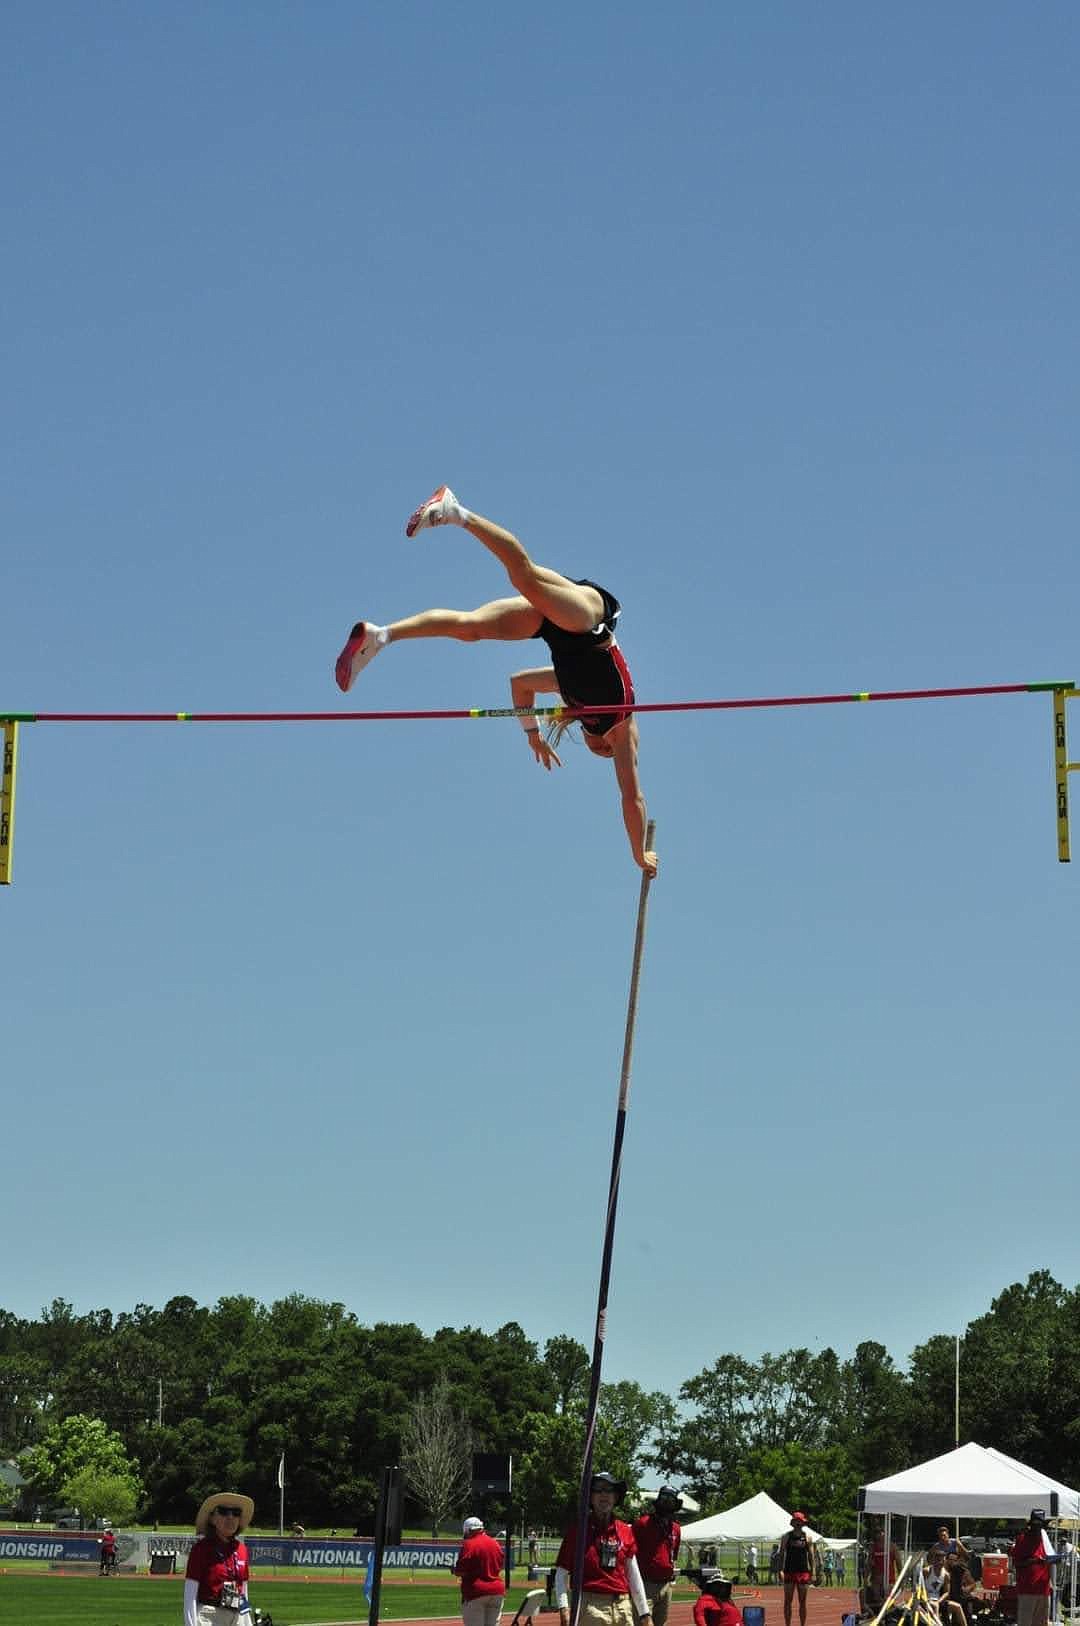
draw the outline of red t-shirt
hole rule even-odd
[[[466,1537],[463,1541],[453,1573],[460,1577],[462,1602],[467,1602],[479,1597],[502,1595],[506,1592],[502,1573],[504,1558],[503,1547],[484,1531]]]
[[[614,1518],[602,1530],[591,1518],[587,1529],[582,1582],[583,1590],[625,1595],[630,1592],[626,1569],[629,1558],[636,1556],[637,1548],[633,1532],[629,1524]],[[555,1564],[572,1574],[576,1551],[577,1529],[574,1525],[565,1533]],[[616,1550],[612,1556],[614,1561],[610,1567],[601,1566],[599,1548],[605,1542],[616,1544]]]
[[[1028,1596],[1049,1596],[1051,1592],[1051,1571],[1043,1549],[1043,1531],[1027,1527],[1021,1531],[1008,1551],[1013,1559],[1016,1575],[1016,1589],[1018,1594]]]
[[[198,1580],[198,1603],[216,1603],[220,1595],[222,1584],[228,1580],[237,1585],[246,1585],[249,1577],[248,1553],[245,1544],[235,1539],[224,1546],[215,1538],[203,1537],[191,1548],[186,1569],[186,1578]]]
[[[665,1583],[674,1579],[676,1562],[681,1542],[681,1525],[651,1512],[640,1516],[633,1524],[633,1532],[636,1543],[640,1569],[643,1577],[649,1581]]]
[[[741,1612],[732,1602],[719,1600],[707,1592],[703,1592],[694,1604],[693,1615],[695,1626],[743,1626],[743,1617]]]
[[[116,1547],[116,1535],[111,1531],[106,1531],[101,1538],[101,1546],[107,1551]]]

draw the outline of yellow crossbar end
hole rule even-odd
[[[1073,766],[1068,761],[1066,718],[1066,700],[1077,691],[1062,689],[1053,690],[1054,760],[1057,834],[1059,862],[1069,862],[1071,858],[1070,843],[1068,773]]]
[[[13,859],[15,800],[19,722],[10,721],[3,724],[3,755],[0,773],[0,884],[11,884]]]

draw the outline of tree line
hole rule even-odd
[[[363,1324],[341,1304],[292,1295],[267,1306],[235,1294],[209,1308],[183,1296],[117,1314],[103,1309],[80,1315],[58,1298],[33,1321],[0,1310],[0,1456],[17,1458],[35,1501],[51,1508],[81,1471],[126,1479],[142,1519],[186,1522],[204,1495],[229,1485],[254,1495],[262,1520],[272,1524],[278,1501],[277,1467],[285,1454],[289,1519],[354,1529],[369,1520],[382,1465],[432,1456],[426,1428],[446,1428],[467,1447],[513,1455],[515,1523],[558,1528],[575,1500],[590,1359],[581,1342],[560,1333],[537,1345],[512,1321],[491,1334],[469,1326],[426,1334],[413,1324]],[[729,1352],[683,1383],[675,1397],[626,1381],[603,1385],[595,1460],[636,1485],[648,1473],[687,1487],[708,1511],[764,1489],[786,1505],[804,1507],[825,1534],[851,1530],[858,1485],[950,1449],[954,1442],[954,1334],[942,1332],[916,1348],[902,1368],[879,1342],[865,1341],[844,1361],[831,1349],[764,1354],[757,1362]],[[1043,1270],[1005,1289],[962,1333],[960,1436],[996,1446],[1070,1484],[1080,1482],[1080,1287],[1069,1291]],[[412,1517],[417,1524],[461,1514],[469,1489],[459,1473],[435,1508],[422,1475],[412,1475]]]

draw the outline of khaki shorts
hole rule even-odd
[[[666,1626],[673,1589],[673,1582],[661,1582],[642,1578],[643,1582],[654,1626]]]
[[[588,1622],[590,1626],[634,1626],[634,1614],[629,1596],[586,1590],[582,1594],[579,1624]]]
[[[498,1626],[504,1605],[504,1594],[492,1594],[464,1602],[462,1608],[463,1626]]]

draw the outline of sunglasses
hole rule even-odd
[[[243,1508],[236,1506],[217,1505],[214,1510],[214,1514],[229,1517],[233,1517],[238,1519],[243,1516]]]

